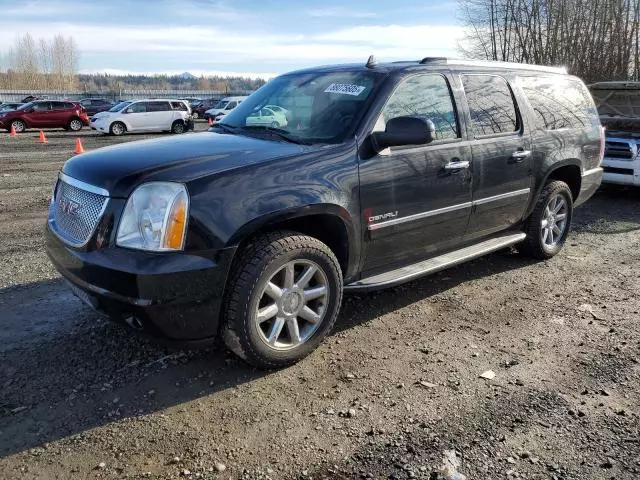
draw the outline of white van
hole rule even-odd
[[[176,134],[183,133],[194,128],[190,108],[184,100],[162,99],[146,99],[120,103],[107,112],[102,112],[91,119],[90,127],[94,130],[104,133],[118,136],[128,132],[154,132],[169,131]]]
[[[226,97],[222,99],[212,108],[206,111],[205,110],[204,118],[208,120],[210,118],[214,120],[219,120],[235,108],[244,100],[249,96],[232,96],[230,97]]]

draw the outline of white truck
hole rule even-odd
[[[606,129],[606,140],[604,157],[602,165],[604,170],[602,182],[607,183],[632,186],[640,186],[640,82],[613,81],[596,83],[589,86],[597,107],[601,122]]]

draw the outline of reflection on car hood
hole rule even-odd
[[[150,181],[173,181],[186,183],[197,178],[250,164],[266,161],[276,158],[296,155],[319,147],[301,145],[237,135],[223,134],[212,131],[166,137],[159,139],[139,141],[110,146],[75,156],[66,162],[62,170],[65,174],[82,181],[108,190],[113,197],[126,197],[139,184]]]

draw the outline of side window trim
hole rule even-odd
[[[463,94],[466,100],[467,116],[470,122],[469,129],[470,140],[483,140],[493,138],[497,138],[515,136],[520,136],[524,135],[524,123],[521,108],[515,95],[514,88],[509,80],[501,74],[485,72],[470,72],[466,73],[461,73],[458,75]],[[464,88],[463,76],[488,76],[500,78],[505,82],[510,91],[512,101],[515,109],[516,117],[516,130],[508,132],[495,133],[480,135],[475,134],[473,128],[473,122],[469,104],[467,94]]]
[[[460,113],[458,106],[450,80],[444,72],[435,72],[424,71],[413,73],[402,77],[397,83],[380,108],[376,116],[376,121],[371,131],[372,132],[376,131],[375,128],[389,102],[393,97],[403,83],[413,78],[423,76],[438,76],[443,79],[448,90],[452,108],[455,118],[457,133],[457,137],[435,140],[427,144],[421,145],[412,145],[400,146],[389,148],[393,151],[428,148],[428,147],[456,143],[464,141]]]

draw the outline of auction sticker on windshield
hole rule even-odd
[[[327,87],[324,92],[327,93],[335,93],[356,96],[360,95],[366,88],[365,86],[354,85],[350,84],[334,83]]]

